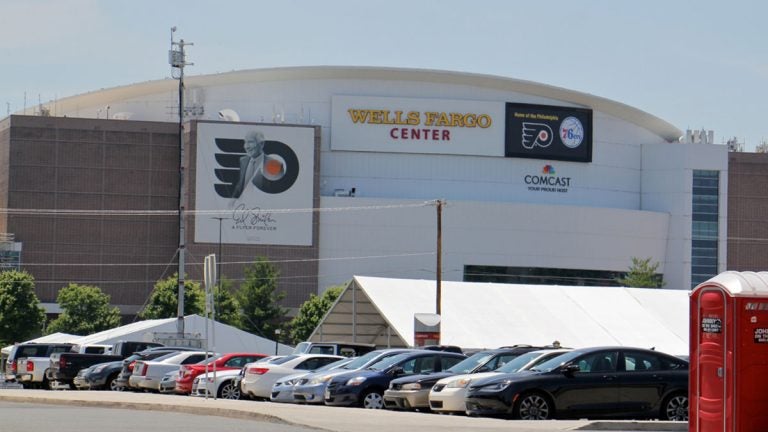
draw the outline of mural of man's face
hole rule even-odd
[[[263,133],[256,131],[247,133],[245,140],[245,145],[244,147],[246,152],[251,158],[255,158],[262,154],[263,147],[264,141],[264,137]]]

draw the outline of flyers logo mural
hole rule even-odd
[[[553,142],[553,135],[552,130],[547,124],[540,123],[522,122],[522,144],[527,149],[531,149],[538,146],[544,148],[548,147]]]
[[[295,152],[285,143],[278,141],[264,139],[263,133],[259,131],[252,131],[247,133],[245,139],[215,138],[217,151],[215,155],[215,159],[218,166],[215,170],[215,176],[219,183],[214,184],[214,189],[219,196],[225,198],[240,198],[244,191],[252,187],[269,194],[279,194],[291,188],[298,178],[300,167],[298,158]]]

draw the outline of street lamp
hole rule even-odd
[[[229,217],[211,217],[219,221],[219,228],[218,247],[217,268],[217,272],[219,283],[219,289],[221,286],[221,277],[222,279],[221,267],[223,258],[222,257],[222,221],[225,219],[229,219]]]
[[[274,330],[275,336],[275,355],[279,354],[278,353],[278,340],[281,333],[281,329],[278,328]]]

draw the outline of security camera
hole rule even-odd
[[[218,110],[218,115],[219,119],[226,121],[235,122],[239,122],[240,118],[237,112],[231,109],[226,108],[228,109],[223,109],[219,111]]]

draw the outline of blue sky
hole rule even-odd
[[[119,1],[95,0],[0,0],[0,107],[3,116],[25,106],[99,89],[170,77],[167,61],[171,26],[178,26],[176,37],[190,42],[188,76],[254,68],[314,65],[345,65],[420,68],[480,73],[534,81],[609,98],[644,110],[682,129],[713,129],[717,143],[733,137],[745,142],[748,152],[768,136],[767,108],[768,94],[768,42],[764,22],[768,12],[768,2],[757,0],[713,1],[695,0],[580,0],[519,1],[515,0],[391,0],[383,1],[319,0],[141,0]]]

